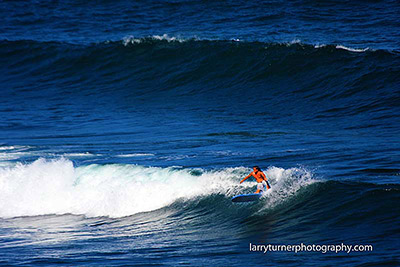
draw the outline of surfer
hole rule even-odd
[[[271,188],[267,180],[267,178],[266,176],[257,165],[253,167],[253,172],[250,173],[250,174],[240,181],[240,184],[252,176],[255,178],[258,184],[257,185],[257,189],[255,193],[258,193],[263,192],[265,187],[268,189],[270,189]]]

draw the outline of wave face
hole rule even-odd
[[[0,47],[1,55],[7,63],[3,65],[2,81],[5,86],[5,97],[17,91],[21,97],[34,97],[44,93],[54,98],[61,94],[85,100],[85,96],[107,97],[111,94],[121,97],[152,99],[169,98],[179,100],[185,97],[196,97],[209,100],[215,97],[222,97],[237,104],[271,100],[273,106],[278,106],[290,101],[291,110],[299,104],[305,110],[310,104],[318,102],[318,106],[313,106],[313,118],[334,116],[346,114],[356,115],[362,112],[388,110],[393,111],[399,99],[398,91],[399,53],[382,50],[361,50],[334,45],[316,46],[299,43],[272,43],[221,41],[186,39],[164,36],[155,36],[147,38],[127,38],[122,41],[79,46],[63,43],[47,43],[32,41],[2,41]],[[248,95],[250,100],[243,100],[243,95]],[[357,105],[347,105],[355,100]],[[25,85],[19,84],[22,78]]]

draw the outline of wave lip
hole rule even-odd
[[[168,34],[165,34],[161,35],[156,35],[145,37],[136,38],[132,35],[124,37],[122,40],[123,45],[126,46],[129,44],[139,44],[147,42],[155,41],[159,41],[176,42],[180,43],[188,41],[198,40],[200,40],[195,37],[187,39],[186,38],[170,36]]]
[[[357,52],[359,53],[364,52],[369,50],[368,46],[367,48],[359,49],[361,48],[350,48],[343,45],[337,45],[336,47],[337,49],[341,49],[352,52]]]
[[[300,39],[293,39],[289,41],[283,42],[273,42],[251,41],[247,41],[242,39],[236,38],[225,39],[205,38],[200,38],[196,36],[190,37],[171,36],[167,34],[163,34],[161,35],[155,35],[144,37],[135,37],[131,35],[124,37],[121,41],[124,46],[128,46],[130,44],[138,44],[155,42],[160,41],[160,42],[165,41],[168,43],[172,43],[197,42],[226,42],[248,44],[263,44],[267,46],[283,45],[289,47],[297,45],[304,46],[311,46],[317,49],[324,48],[331,46],[336,48],[336,49],[349,51],[350,52],[362,52],[371,51],[370,47],[362,48],[351,48],[346,45],[338,44],[316,44],[314,45],[307,43],[302,42]],[[106,44],[110,43],[110,41],[105,41]]]

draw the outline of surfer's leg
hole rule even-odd
[[[259,193],[263,191],[263,185],[260,183],[258,183],[257,186],[257,191],[254,193]]]

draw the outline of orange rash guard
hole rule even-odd
[[[260,183],[264,180],[267,181],[267,179],[265,175],[262,171],[254,171],[250,173],[250,174],[240,181],[240,183],[241,183],[252,176],[255,178],[258,183]]]

